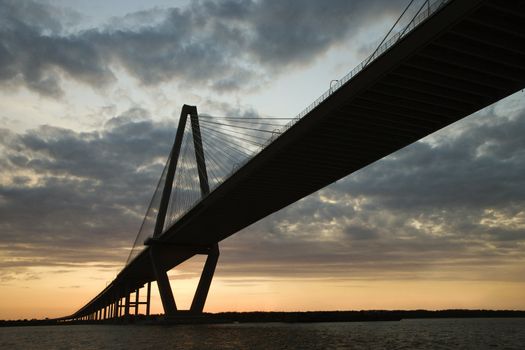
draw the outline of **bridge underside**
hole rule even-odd
[[[509,0],[504,1],[458,0],[449,3],[358,74],[252,159],[158,238],[165,243],[157,252],[162,269],[167,270],[212,247],[218,242],[274,212],[428,135],[525,87],[525,2]],[[106,296],[133,290],[155,279],[150,260],[149,246],[130,263],[108,287],[87,305],[69,318],[88,312],[100,306]]]

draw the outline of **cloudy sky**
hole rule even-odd
[[[329,87],[330,81],[346,74],[371,52],[408,1],[367,0],[357,1],[236,1],[106,1],[56,0],[38,1],[0,0],[0,319],[62,316],[74,311],[101,290],[124,265],[174,138],[179,111],[183,103],[197,105],[201,113],[219,116],[293,117]],[[427,308],[525,308],[525,95],[521,91],[321,190],[221,242],[221,256],[207,305],[207,311],[246,310],[305,310]],[[189,303],[203,259],[198,257],[170,272],[176,300],[183,309]],[[156,295],[154,312],[162,311]]]

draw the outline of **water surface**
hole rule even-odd
[[[263,324],[179,325],[168,326],[136,325],[87,325],[24,327],[0,328],[0,349],[192,349],[391,349],[525,349],[525,318],[505,319],[433,319],[403,320],[399,322],[312,323],[308,324],[269,323]]]

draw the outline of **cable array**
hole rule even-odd
[[[283,127],[292,118],[219,117],[208,115],[203,115],[198,117],[200,132],[200,137],[195,141],[191,126],[190,117],[186,123],[177,163],[164,224],[164,231],[170,227],[196,204],[201,198],[200,182],[197,166],[197,157],[205,164],[209,186],[211,191],[217,187],[242,165],[250,159],[271,139],[280,135]],[[143,249],[145,240],[153,234],[166,177],[169,162],[173,161],[170,154],[158,183],[127,261],[128,264]],[[194,141],[201,142],[203,149],[203,155],[198,155],[195,151]]]
[[[369,64],[387,51],[396,43],[450,0],[411,0],[371,55],[346,75],[340,79],[324,93],[294,118],[266,118],[233,116],[219,117],[208,115],[199,116],[201,137],[195,140],[189,121],[186,124],[180,153],[178,159],[164,227],[164,231],[171,226],[194,206],[201,198],[199,176],[197,168],[197,158],[206,165],[209,186],[212,191],[256,154],[311,111],[342,86],[346,84]],[[170,154],[163,171],[127,261],[128,264],[143,248],[143,241],[153,234],[166,177],[167,169],[171,158]],[[203,147],[203,155],[196,155],[194,141],[201,143]]]
[[[167,173],[168,163],[167,161],[162,172],[151,200],[147,209],[145,215],[130,252],[127,259],[126,265],[138,255],[143,248],[143,244],[144,240],[154,232],[155,225],[160,204],[163,190],[165,183]],[[171,158],[171,156],[167,159]]]

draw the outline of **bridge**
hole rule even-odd
[[[234,125],[236,121],[246,124],[251,118],[216,118],[199,114],[195,106],[183,106],[173,147],[127,264],[110,284],[79,310],[60,319],[64,321],[112,319],[138,312],[142,304],[150,314],[151,282],[156,281],[166,317],[180,315],[166,272],[199,253],[208,256],[189,312],[195,314],[202,313],[219,255],[219,242],[272,213],[408,145],[525,87],[525,0],[426,0],[417,10],[407,25],[384,40],[368,58],[346,76],[335,82],[328,91],[297,116],[281,126],[257,117],[253,124]],[[222,170],[215,143],[221,135],[227,137],[221,152],[235,159],[235,152],[248,155],[231,168]],[[253,142],[254,130],[264,131],[269,136],[265,141]],[[234,126],[245,132],[237,133],[237,142],[232,139]],[[146,300],[142,302],[138,293],[145,287]],[[194,158],[194,165],[189,166],[186,159]]]

